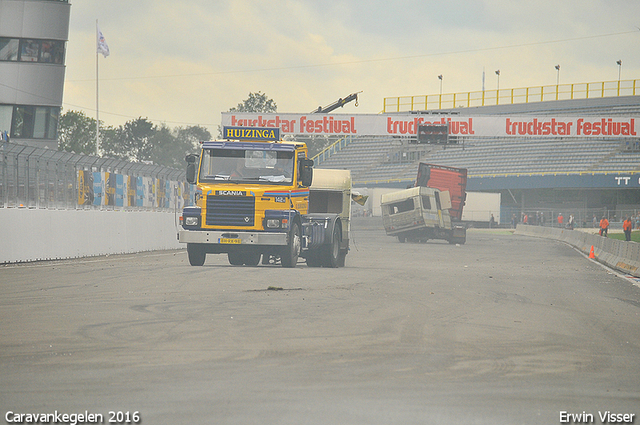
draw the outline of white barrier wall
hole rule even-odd
[[[575,247],[584,253],[588,255],[593,247],[595,259],[600,262],[608,266],[621,272],[635,276],[640,278],[640,244],[633,242],[629,242],[603,237],[596,234],[592,234],[574,230],[562,229],[547,227],[525,225],[519,224],[515,233],[531,236],[547,238],[563,241]]]
[[[177,217],[174,212],[107,210],[57,210],[14,208],[1,208],[0,213],[0,263],[72,258],[111,254],[130,253],[143,251],[184,248],[184,244],[178,244],[176,236],[176,224]]]

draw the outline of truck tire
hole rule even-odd
[[[288,268],[292,268],[296,267],[296,266],[301,249],[301,237],[300,226],[298,222],[294,222],[291,230],[289,236],[289,240],[288,244],[282,252],[281,258],[281,262],[282,266]]]
[[[320,253],[316,251],[311,251],[307,253],[306,262],[308,267],[321,267],[322,265],[322,260],[321,253]]]
[[[249,252],[250,253],[245,253],[243,256],[243,263],[248,266],[257,266],[260,261],[261,257],[261,253],[257,253]]]
[[[200,245],[188,243],[187,246],[187,250],[189,262],[191,266],[203,266],[206,258],[206,251]]]
[[[401,243],[405,243],[406,239],[405,236],[398,235],[397,237],[399,242]]]
[[[240,266],[244,264],[244,257],[242,253],[240,252],[228,252],[228,260],[231,265]]]
[[[324,247],[323,257],[323,263],[324,267],[333,268],[337,268],[340,263],[339,259],[340,255],[340,250],[341,232],[338,226],[338,223],[335,224],[331,239],[329,244]]]
[[[341,250],[340,253],[338,260],[338,267],[345,267],[346,263],[346,256],[348,252],[347,250]]]

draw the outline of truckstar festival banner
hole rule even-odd
[[[508,115],[500,116],[421,115],[369,114],[281,114],[275,113],[265,114],[224,112],[222,116],[222,126],[245,127],[271,127],[280,128],[282,135],[356,135],[379,136],[415,136],[419,125],[440,124],[449,124],[449,136],[507,137],[511,136],[528,137],[588,137],[637,138],[640,131],[640,117],[606,116],[573,116],[569,117],[555,116]]]

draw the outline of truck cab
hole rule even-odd
[[[466,170],[430,164],[420,163],[415,187],[382,195],[381,204],[383,223],[387,235],[396,236],[400,242],[411,241],[425,241],[429,239],[442,239],[454,244],[464,244],[466,240],[466,227],[459,222],[463,209],[466,192]]]

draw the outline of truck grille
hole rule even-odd
[[[208,196],[206,206],[207,206],[206,221],[206,225],[223,226],[254,226],[255,208],[255,197],[251,196]]]

